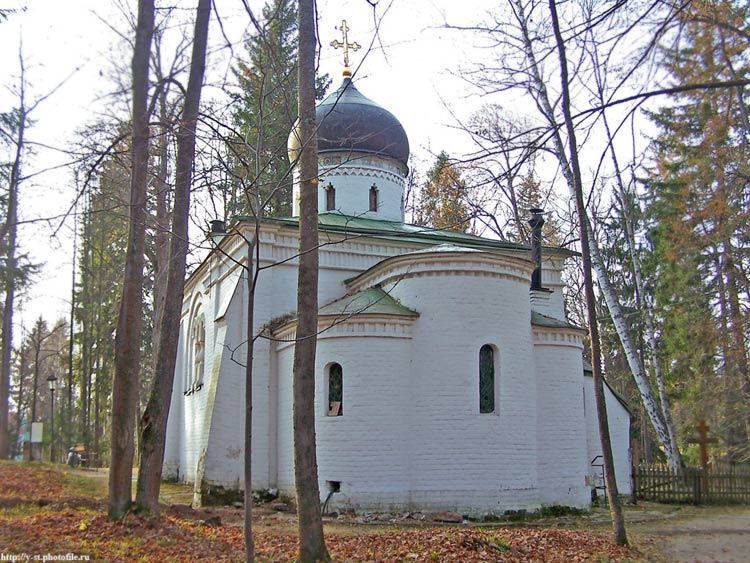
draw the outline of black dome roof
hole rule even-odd
[[[394,158],[408,167],[409,147],[408,139],[401,123],[388,111],[363,95],[357,90],[350,77],[346,77],[339,88],[324,99],[316,108],[316,117],[319,128],[317,133],[319,153],[334,151],[349,150],[373,153]]]

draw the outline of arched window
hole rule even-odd
[[[480,348],[479,355],[479,407],[480,413],[493,413],[495,409],[495,355],[493,347],[489,345],[484,345]]]
[[[369,190],[369,211],[378,211],[378,188],[374,183]]]
[[[328,368],[328,416],[339,416],[343,415],[343,374],[342,365],[335,363]]]
[[[191,393],[202,388],[203,384],[205,353],[205,323],[203,313],[198,313],[193,320],[190,335],[191,362],[187,378],[186,392]]]
[[[326,211],[334,211],[336,208],[336,196],[335,189],[332,184],[329,183],[325,188],[326,194]]]

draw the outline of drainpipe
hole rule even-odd
[[[531,227],[531,249],[532,257],[535,267],[531,277],[531,290],[539,290],[543,289],[542,284],[542,257],[541,253],[542,233],[542,227],[545,222],[543,218],[543,209],[534,208],[530,210],[532,217],[528,222]]]

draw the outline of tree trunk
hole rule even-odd
[[[195,155],[196,131],[204,73],[211,5],[211,0],[198,0],[190,71],[182,116],[178,132],[178,141],[175,188],[166,293],[159,331],[153,387],[144,413],[140,421],[141,453],[136,498],[137,509],[145,511],[158,512],[158,498],[162,472],[167,422],[170,407],[179,336],[179,328],[184,292],[184,283],[188,245],[188,231],[192,169]]]
[[[168,89],[169,83],[164,83],[159,92],[159,106],[160,134],[158,140],[158,172],[154,179],[155,189],[154,198],[155,202],[153,266],[154,274],[153,300],[154,304],[154,329],[152,333],[152,350],[157,351],[159,347],[160,326],[165,302],[169,259],[170,230],[168,194],[169,190],[169,152],[170,132],[174,130],[174,121],[168,110]],[[164,77],[160,63],[161,56],[160,49],[161,39],[156,44],[156,51],[157,79],[163,83]]]
[[[74,333],[76,301],[76,273],[78,242],[78,234],[77,203],[74,207],[74,235],[72,259],[71,284],[71,301],[69,319],[69,324],[70,328],[68,346],[67,385],[67,389],[64,420],[61,420],[64,430],[63,434],[65,447],[67,449],[72,441],[73,433],[73,404],[74,382]]]
[[[21,180],[21,169],[25,139],[25,132],[27,116],[25,101],[25,79],[23,58],[21,57],[20,97],[20,102],[18,127],[15,142],[15,154],[10,173],[7,198],[7,215],[3,231],[6,241],[6,263],[5,298],[3,306],[2,334],[0,345],[2,349],[2,356],[0,360],[0,459],[7,459],[9,455],[9,431],[8,424],[11,362],[13,339],[13,317],[15,301],[17,257],[16,253],[18,194],[19,185]]]
[[[22,347],[19,353],[19,365],[18,370],[19,378],[18,393],[16,401],[17,407],[15,421],[16,419],[16,431],[20,433],[22,422],[24,381],[24,377],[27,367],[26,363],[27,357],[24,348]],[[17,454],[17,445],[13,443],[13,450],[10,454]]]
[[[606,115],[602,114],[607,137],[609,150],[615,171],[615,179],[622,204],[627,246],[632,262],[637,300],[644,322],[646,340],[651,352],[651,358],[658,391],[662,417],[669,439],[668,443],[662,445],[670,451],[668,458],[672,471],[676,474],[681,474],[683,467],[682,457],[680,452],[674,425],[669,406],[664,378],[661,368],[660,356],[656,338],[656,333],[653,321],[653,311],[646,299],[642,273],[641,263],[637,250],[635,240],[635,224],[630,207],[630,199],[622,178],[622,173],[614,147],[614,141]],[[600,103],[604,105],[603,91],[600,87]],[[639,356],[640,368],[645,370],[643,359]]]
[[[738,397],[731,383],[733,378],[732,355],[732,344],[730,318],[729,292],[725,275],[724,254],[719,244],[711,245],[711,252],[713,256],[713,268],[715,272],[713,283],[716,287],[718,301],[716,314],[718,333],[718,348],[721,352],[722,367],[720,368],[721,380],[722,409],[716,409],[721,421],[727,451],[726,456],[730,462],[736,461],[739,447],[739,440],[737,436],[737,421],[735,416],[736,404]]]
[[[101,353],[97,351],[96,366],[96,370],[94,378],[95,393],[94,396],[94,415],[93,438],[93,446],[91,451],[89,451],[89,463],[95,467],[101,467],[100,439],[102,434],[101,423],[101,388],[102,378]]]
[[[134,422],[138,401],[141,332],[143,309],[142,301],[145,240],[145,209],[148,179],[149,134],[147,105],[150,50],[154,25],[154,0],[139,0],[135,44],[132,65],[132,115],[131,176],[129,228],[124,280],[116,331],[115,348],[115,365],[112,389],[109,490],[109,519],[121,519],[131,507],[132,499],[131,491],[134,448]]]
[[[620,340],[646,412],[658,439],[665,451],[670,467],[677,468],[681,464],[674,457],[670,446],[671,442],[667,428],[662,416],[659,403],[656,399],[649,380],[638,354],[637,348],[630,335],[625,315],[609,282],[603,260],[599,252],[598,245],[589,226],[589,243],[591,254],[592,265],[596,273],[598,282]],[[588,216],[583,218],[588,223]]]
[[[299,529],[299,563],[312,563],[330,560],[323,535],[317,465],[314,408],[316,343],[318,303],[318,214],[317,203],[318,181],[315,103],[315,54],[316,46],[314,0],[298,0],[299,53],[298,78],[299,91],[298,98],[299,123],[296,130],[301,148],[299,157],[300,205],[299,230],[300,236],[297,305],[298,321],[293,368],[294,374],[293,389],[294,405],[293,410],[295,479]]]
[[[246,563],[254,563],[254,544],[252,534],[252,505],[253,497],[251,488],[252,482],[252,409],[253,394],[252,385],[253,381],[254,333],[254,321],[255,279],[253,252],[258,241],[259,219],[255,222],[255,230],[254,241],[250,241],[247,245],[247,268],[245,274],[247,278],[247,286],[246,333],[247,342],[245,372],[245,425],[244,448],[244,479],[245,483],[244,496],[245,513],[244,518],[244,534],[246,549]]]
[[[629,333],[625,316],[610,285],[603,259],[599,251],[597,242],[587,216],[585,215],[578,219],[587,223],[585,232],[588,237],[587,245],[591,254],[591,263],[620,340],[643,404],[656,434],[665,451],[671,466],[675,466],[676,462],[672,459],[669,435],[662,417],[660,407],[651,388],[649,380],[638,355],[636,347]],[[537,63],[528,29],[523,30],[524,49],[530,62],[530,70],[537,95],[537,101],[549,122],[552,140],[555,145],[562,172],[572,192],[574,188],[575,182],[565,150],[564,144],[558,132],[559,125],[554,118],[554,112],[547,93],[546,87]],[[527,23],[522,2],[516,0],[515,5],[522,26],[526,27]]]
[[[86,384],[86,373],[91,364],[90,356],[99,346],[93,347],[93,313],[90,306],[81,309],[81,330],[80,411],[78,434],[85,442],[87,434],[87,418],[89,394]],[[83,231],[83,239],[81,263],[81,300],[85,303],[99,303],[99,301],[93,298],[93,287],[95,282],[100,276],[98,272],[94,272],[91,267],[94,251],[94,247],[91,240],[91,225],[92,221],[91,214],[91,204],[89,200],[84,218]]]
[[[96,467],[100,467],[102,463],[101,448],[101,439],[103,434],[102,425],[102,385],[106,381],[103,368],[103,359],[106,355],[104,341],[109,345],[108,330],[102,330],[102,326],[107,327],[108,321],[103,314],[104,288],[103,271],[101,265],[104,261],[105,235],[104,229],[99,229],[99,242],[95,248],[98,255],[98,267],[91,277],[95,276],[96,280],[95,288],[96,296],[96,308],[93,338],[96,345],[94,363],[94,399],[93,452]],[[87,415],[86,424],[90,426],[90,415]],[[104,363],[109,366],[109,361]],[[88,436],[88,432],[83,435]]]
[[[724,267],[726,275],[726,285],[730,332],[729,360],[730,372],[730,385],[731,393],[740,399],[734,401],[735,416],[741,424],[741,428],[744,432],[743,448],[745,457],[750,449],[750,416],[748,416],[748,407],[750,400],[749,366],[745,341],[745,329],[739,293],[738,273],[735,263],[734,254],[735,250],[731,240],[724,243]]]
[[[573,185],[580,230],[582,262],[592,358],[592,367],[605,477],[615,543],[619,545],[627,545],[627,540],[624,519],[618,493],[611,446],[604,388],[601,372],[601,356],[596,309],[596,297],[594,291],[589,244],[590,235],[587,231],[589,227],[586,214],[575,130],[570,108],[569,80],[564,42],[560,29],[555,0],[549,0],[550,13],[554,32],[561,72],[562,108],[569,146],[571,169],[574,181]]]

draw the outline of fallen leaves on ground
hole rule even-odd
[[[166,515],[148,516],[127,515],[122,521],[108,521],[105,504],[90,498],[87,504],[67,490],[63,471],[0,461],[0,507],[5,506],[0,512],[0,554],[12,554],[89,556],[91,561],[181,563],[201,561],[231,562],[244,560],[243,528],[235,526],[207,526],[204,522]],[[636,550],[614,546],[605,534],[568,530],[512,528],[454,528],[450,527],[373,532],[361,527],[356,535],[326,534],[326,541],[334,561],[338,563],[483,562],[512,563],[621,563],[643,561]],[[258,530],[254,535],[258,563],[294,562],[297,548],[295,536]],[[38,499],[49,498],[55,501],[40,508]]]

